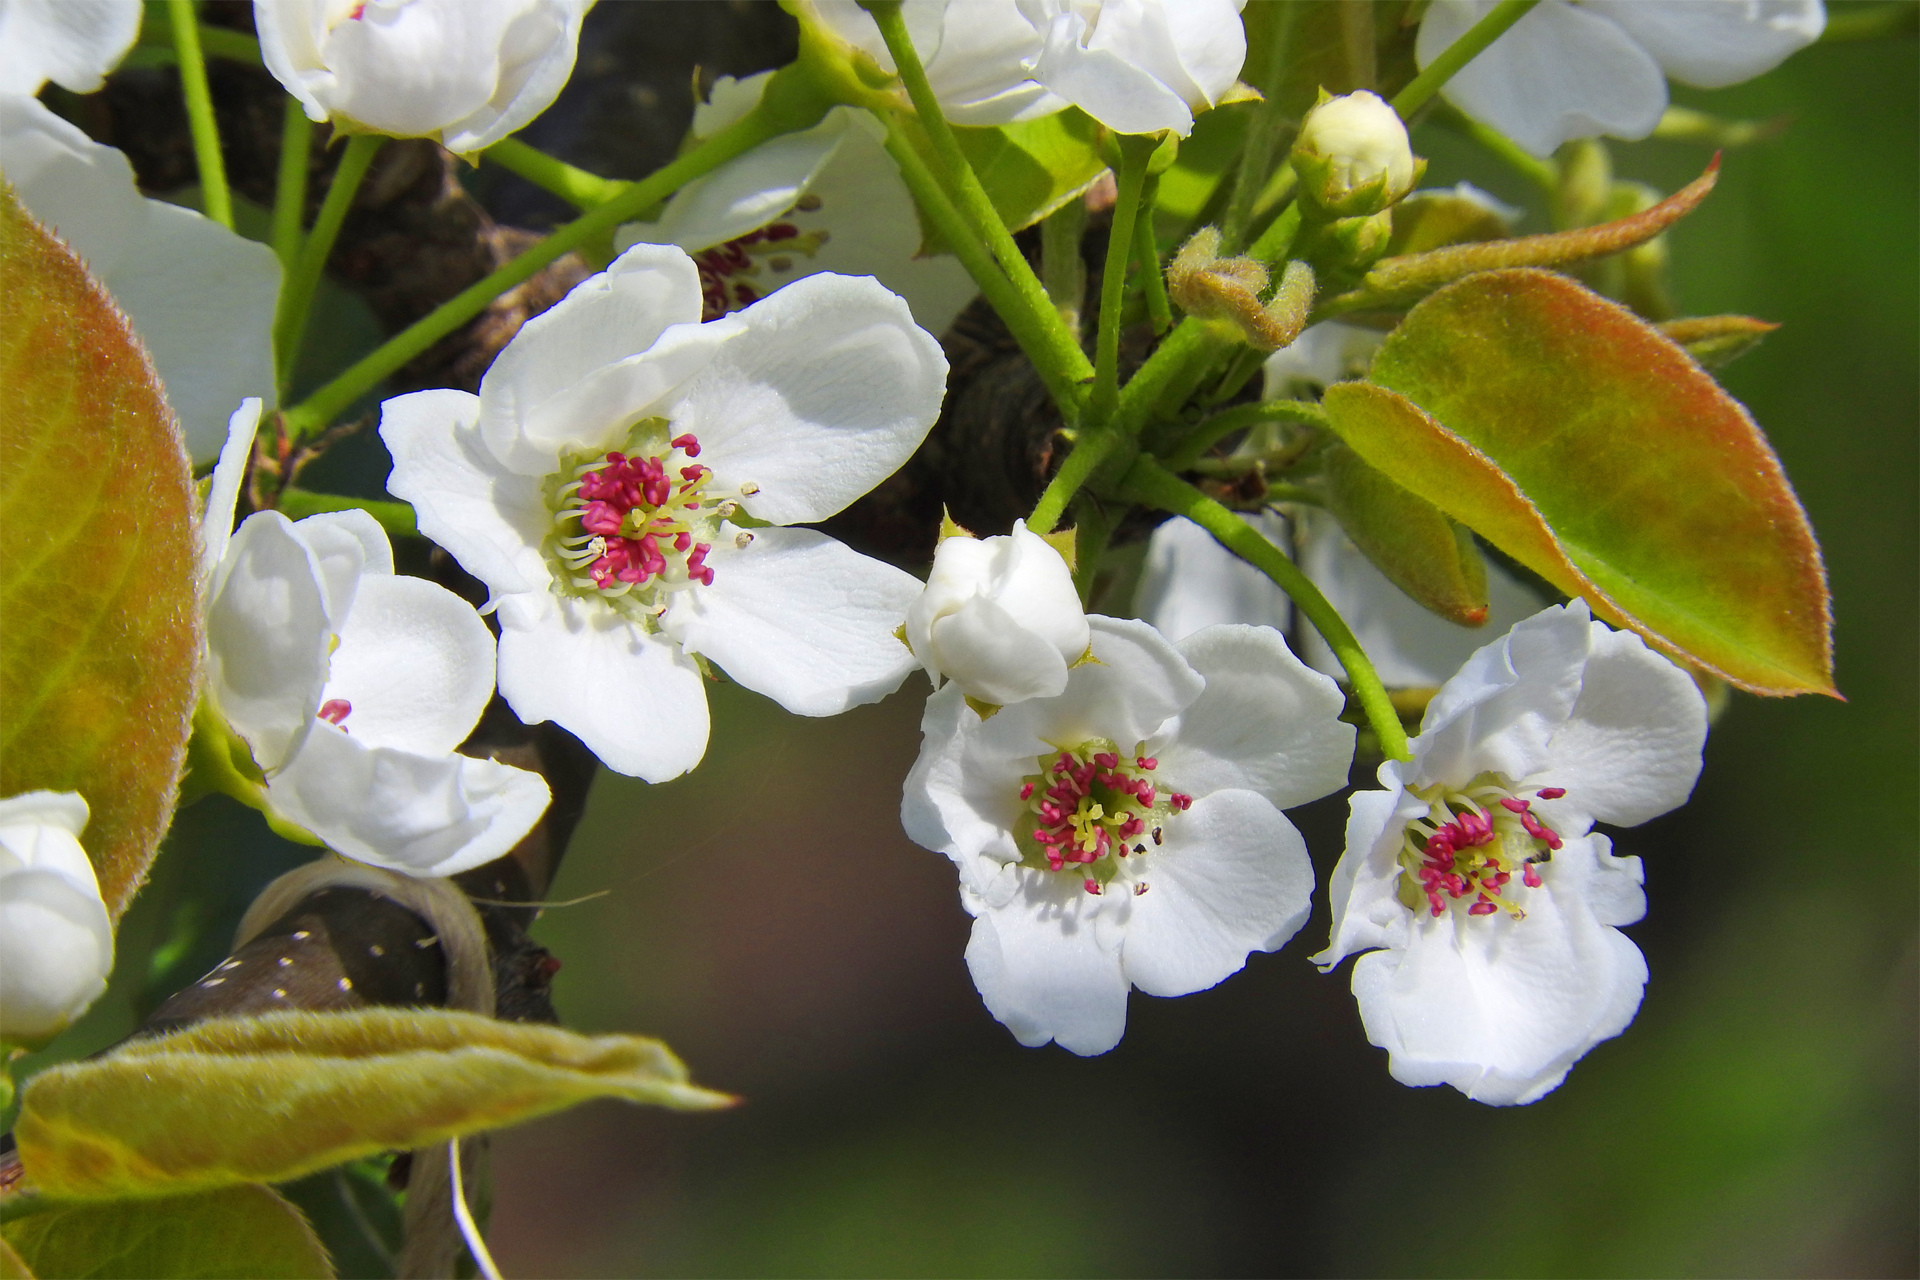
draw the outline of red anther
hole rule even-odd
[[[1511,798],[1502,798],[1498,803],[1503,807],[1516,814],[1524,814],[1528,811],[1529,805],[1527,801]]]
[[[1096,880],[1089,878],[1084,881],[1084,887],[1086,892],[1099,897],[1102,891],[1096,881]]]
[[[1548,787],[1537,790],[1537,798],[1544,800],[1555,800],[1563,797],[1566,793],[1566,788]]]
[[[1152,770],[1156,768],[1158,763],[1157,758],[1151,757],[1136,757],[1136,765],[1140,768],[1148,770]]]
[[[1498,905],[1484,898],[1472,904],[1468,910],[1470,916],[1480,916],[1492,914],[1498,911]]]
[[[1094,754],[1092,758],[1094,763],[1103,769],[1112,770],[1118,766],[1119,758],[1115,753],[1103,752]]]
[[[744,284],[737,284],[734,291],[737,299],[742,305],[750,305],[759,300],[759,296],[755,290]]]
[[[681,531],[675,535],[673,542],[676,551],[685,552],[690,548],[692,542],[691,534],[685,531]]]
[[[562,960],[549,954],[542,956],[535,964],[535,968],[540,975],[549,980],[563,968]]]
[[[1523,883],[1530,888],[1540,888],[1543,882],[1533,864],[1528,863],[1523,866]]]
[[[1034,783],[1028,782],[1023,784],[1020,793],[1020,799],[1024,801],[1028,800],[1032,797],[1034,790]]]
[[[1170,805],[1177,811],[1185,811],[1191,807],[1193,801],[1191,796],[1175,792],[1170,797]]]
[[[345,699],[334,698],[327,701],[320,707],[317,713],[318,717],[337,726],[341,726],[352,710],[350,702]]]
[[[764,228],[764,238],[769,241],[793,239],[800,235],[799,230],[795,224],[781,222],[771,224]]]
[[[669,440],[670,446],[681,450],[690,458],[698,457],[701,450],[697,439],[692,433],[686,433]]]

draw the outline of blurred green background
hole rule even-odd
[[[559,1008],[573,1026],[663,1035],[708,1083],[746,1096],[733,1114],[687,1118],[598,1105],[496,1136],[494,1250],[508,1274],[535,1275],[1882,1275],[1915,1271],[1916,565],[1916,53],[1910,41],[1814,46],[1759,83],[1679,99],[1730,116],[1792,118],[1782,137],[1728,155],[1720,190],[1671,237],[1682,313],[1748,312],[1784,327],[1724,377],[1776,443],[1824,544],[1837,602],[1840,685],[1851,701],[1737,699],[1717,730],[1693,804],[1615,840],[1646,861],[1651,914],[1631,930],[1654,974],[1638,1021],[1536,1106],[1505,1111],[1395,1084],[1362,1034],[1343,971],[1324,979],[1304,960],[1326,937],[1325,903],[1295,942],[1212,991],[1171,1002],[1134,995],[1126,1040],[1104,1059],[1022,1049],[982,1009],[961,960],[968,927],[947,862],[899,834],[897,789],[917,747],[919,679],[886,703],[830,722],[801,721],[736,688],[716,687],[714,748],[695,775],[657,788],[603,775],[553,897],[606,896],[549,912],[536,931],[569,965],[555,984]],[[1516,204],[1539,206],[1536,195],[1450,137],[1428,128],[1416,142],[1445,183],[1465,175]],[[1615,148],[1618,171],[1673,190],[1704,165],[1703,149],[1645,142]],[[1297,813],[1324,877],[1338,853],[1343,801]]]

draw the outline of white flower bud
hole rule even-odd
[[[1010,535],[979,539],[961,536],[945,538],[939,545],[927,587],[909,609],[905,627],[910,648],[938,685],[943,678],[955,681],[969,698],[1001,706],[1062,693],[1066,686],[1069,667],[1087,652],[1091,634],[1066,562],[1046,540],[1018,524]]]
[[[113,932],[91,863],[77,840],[89,817],[86,803],[78,794],[35,791],[0,801],[0,1041],[33,1047],[52,1038],[100,997],[113,961]]]
[[[1421,170],[1412,153],[1406,129],[1392,107],[1372,92],[1360,91],[1339,97],[1325,96],[1308,114],[1293,148],[1293,163],[1300,178],[1302,191],[1319,207],[1338,216],[1368,215],[1384,210],[1411,191]]]

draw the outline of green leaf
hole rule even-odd
[[[961,149],[980,179],[995,208],[1010,230],[1018,231],[1042,219],[1070,199],[1077,197],[1108,167],[1097,148],[1098,124],[1075,108],[1038,119],[991,128],[963,127],[953,129]],[[933,229],[923,222],[923,254],[948,251]]]
[[[200,644],[194,581],[193,487],[180,434],[149,360],[111,299],[66,247],[34,221],[0,182],[0,448],[0,708],[0,796],[38,789],[80,792],[92,810],[82,843],[92,858],[109,912],[117,918],[141,881],[168,823],[187,737]]]
[[[1755,693],[1832,693],[1829,601],[1818,546],[1778,461],[1747,413],[1669,339],[1625,310],[1561,276],[1537,270],[1506,270],[1474,276],[1439,291],[1412,311],[1375,357],[1370,383],[1338,384],[1322,401],[1335,430],[1361,457],[1568,593],[1585,597],[1602,617],[1640,632],[1657,646]]]
[[[330,1280],[335,1274],[322,1244],[298,1210],[266,1186],[242,1185],[192,1195],[130,1203],[118,1202],[56,1206],[6,1225],[5,1237],[36,1275],[84,1280],[205,1278],[209,1280]]]
[[[251,1018],[208,1020],[167,1036],[127,1042],[104,1057],[49,1068],[26,1085],[15,1133],[28,1181],[40,1194],[69,1200],[150,1196],[237,1183],[283,1181],[377,1151],[415,1148],[541,1116],[592,1098],[611,1097],[681,1109],[721,1108],[732,1099],[691,1084],[681,1062],[658,1041],[621,1035],[587,1037],[545,1025],[500,1022],[480,1015],[441,1010],[369,1008],[329,1013],[286,1012]]]
[[[1327,488],[1327,506],[1352,541],[1402,590],[1427,608],[1459,625],[1474,627],[1485,623],[1489,609],[1485,562],[1470,533],[1429,502],[1413,494],[1361,459],[1349,446],[1335,442],[1323,452],[1323,465]]]
[[[25,1262],[6,1240],[0,1235],[0,1280],[34,1280],[33,1274]]]

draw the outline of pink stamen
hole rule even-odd
[[[336,698],[326,701],[317,712],[319,718],[337,726],[342,726],[345,719],[350,715],[352,709],[349,700]]]
[[[1540,788],[1537,794],[1538,798],[1544,800],[1555,800],[1563,797],[1566,793],[1566,789],[1557,787]]]
[[[681,450],[690,458],[698,457],[701,450],[698,440],[693,434],[687,433],[673,438],[668,442],[672,447]]]

